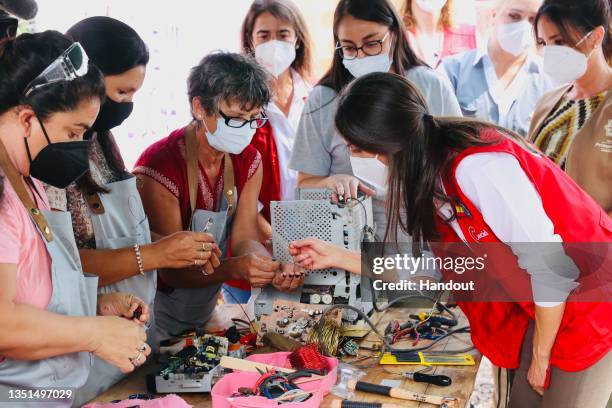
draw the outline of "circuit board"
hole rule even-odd
[[[260,321],[260,326],[258,334],[258,344],[262,346],[262,339],[265,334],[274,332],[291,338],[303,344],[306,344],[310,330],[321,317],[327,306],[325,305],[305,304],[282,300],[275,300],[272,307],[273,312],[269,315],[262,315]],[[328,315],[328,318],[335,320],[340,324],[342,317],[342,310],[335,310]]]
[[[168,357],[167,362],[160,367],[158,371],[148,376],[147,383],[150,392],[161,393],[192,392],[209,392],[216,379],[220,375],[221,369],[219,365],[221,357],[228,355],[229,342],[227,338],[209,335],[190,337],[182,350]]]

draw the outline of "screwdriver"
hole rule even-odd
[[[402,377],[412,380],[416,382],[421,382],[428,383],[433,385],[442,386],[450,386],[452,382],[451,378],[447,376],[443,375],[430,375],[419,372],[404,372]]]

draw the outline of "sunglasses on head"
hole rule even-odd
[[[10,39],[16,37],[18,26],[18,20],[14,18],[7,16],[0,16],[0,40],[6,39]]]
[[[79,42],[74,43],[55,60],[39,75],[35,79],[29,83],[24,92],[24,96],[29,96],[33,91],[52,84],[63,81],[71,81],[88,73],[88,66],[89,60],[87,54]]]

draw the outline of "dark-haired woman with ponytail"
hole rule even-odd
[[[214,240],[208,234],[180,232],[152,244],[149,226],[136,184],[136,178],[126,169],[111,131],[129,117],[133,108],[133,97],[142,87],[149,58],[147,47],[136,31],[126,24],[113,18],[100,16],[83,19],[68,30],[67,35],[80,43],[88,54],[91,62],[99,68],[104,76],[106,98],[95,121],[84,137],[92,142],[89,160],[90,171],[76,183],[65,189],[46,188],[52,208],[66,210],[71,213],[74,233],[84,270],[99,277],[99,293],[129,292],[141,298],[152,310],[156,292],[158,268],[177,268],[196,265],[213,269],[208,261],[215,248]],[[104,391],[122,378],[123,373],[100,359],[96,359],[87,384],[77,392],[77,403],[85,403]],[[155,330],[149,329],[150,344],[158,342],[150,336]],[[149,325],[154,326],[155,322],[151,317]]]
[[[498,286],[511,297],[459,303],[469,320],[473,344],[497,366],[514,370],[509,406],[515,408],[558,407],[605,407],[612,385],[612,326],[609,288],[612,270],[612,221],[589,195],[582,190],[556,165],[514,134],[489,123],[457,118],[433,117],[419,91],[407,79],[391,74],[372,74],[354,81],[340,96],[334,123],[354,156],[373,161],[388,187],[388,237],[393,238],[395,229],[399,228],[413,237],[415,242],[428,241],[437,255],[441,248],[452,243],[466,249],[488,244],[486,248],[506,257],[500,267],[499,258],[487,260],[492,266],[475,275],[480,281]],[[361,272],[360,254],[352,253],[314,239],[291,243],[293,255],[302,266],[315,269],[339,265],[355,273]],[[586,301],[580,295],[588,292],[574,290],[578,283],[587,285],[594,276],[598,295]],[[578,250],[595,247],[600,251],[590,253],[588,261],[596,258],[599,263],[584,266],[585,256],[569,250],[578,243]],[[459,272],[442,268],[446,280],[460,278]],[[585,271],[594,272],[585,278]]]
[[[41,182],[60,188],[66,187],[87,171],[90,142],[82,140],[84,134],[93,124],[104,96],[104,85],[101,73],[88,62],[87,55],[80,44],[57,32],[48,31],[37,34],[24,34],[13,40],[0,42],[0,193],[0,400],[6,402],[6,406],[38,406],[40,402],[25,402],[20,390],[53,389],[61,391],[46,401],[57,407],[68,407],[72,405],[75,389],[84,384],[92,364],[92,354],[127,373],[143,363],[150,352],[143,326],[149,315],[148,306],[130,293],[97,294],[98,277],[84,274],[73,237],[70,214],[51,210]],[[134,319],[133,312],[139,306],[143,312],[139,319]],[[105,316],[95,317],[96,312]]]
[[[612,65],[612,36],[611,29],[612,13],[610,0],[546,0],[539,9],[534,23],[538,43],[543,46],[544,69],[560,87],[544,95],[538,102],[531,121],[530,138],[548,157],[560,166],[588,193],[612,216]]]

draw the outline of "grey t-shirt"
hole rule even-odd
[[[337,94],[333,89],[323,86],[316,86],[310,93],[299,124],[290,164],[291,169],[312,175],[324,177],[335,174],[353,174],[350,162],[349,153],[343,140],[337,133],[334,124],[334,117],[337,107]],[[415,67],[407,72],[406,76],[423,94],[428,103],[431,114],[435,116],[462,116],[460,107],[448,79],[427,67]],[[377,235],[382,239],[386,229],[385,196],[374,197],[373,205],[374,217],[377,227]],[[398,241],[403,242],[411,242],[410,236],[398,231]]]

